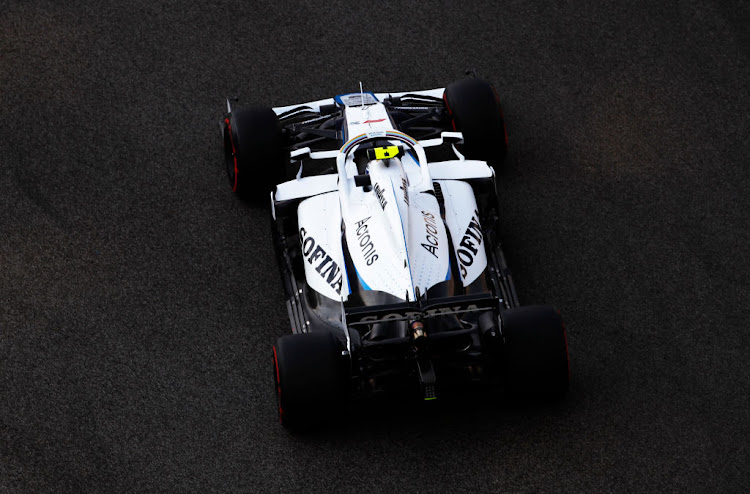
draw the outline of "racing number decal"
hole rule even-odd
[[[386,147],[377,147],[373,149],[376,160],[381,160],[390,159],[398,156],[399,152],[399,146],[388,146]]]

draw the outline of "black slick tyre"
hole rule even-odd
[[[340,362],[341,353],[337,341],[328,332],[287,335],[280,338],[273,350],[273,366],[279,417],[281,424],[294,431],[304,431],[320,426],[332,418],[335,408],[343,398],[343,384]]]
[[[225,162],[228,179],[233,191],[254,199],[267,198],[268,192],[285,180],[285,171],[289,158],[283,144],[283,136],[277,116],[271,108],[244,108],[232,111],[225,119],[224,130],[224,144]]]
[[[446,87],[444,94],[444,102],[454,129],[463,133],[464,143],[458,150],[467,158],[486,161],[496,169],[501,165],[507,154],[507,137],[503,114],[496,91],[488,82],[480,79],[464,79],[451,84]]]
[[[568,390],[570,377],[566,335],[562,319],[559,313],[552,306],[526,306],[507,310],[501,313],[501,329],[504,342],[503,353],[506,392],[512,396],[537,399],[554,399],[563,397]]]

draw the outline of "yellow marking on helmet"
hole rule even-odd
[[[374,148],[375,159],[380,160],[390,159],[398,156],[399,152],[399,147],[394,145],[390,146],[384,147],[378,147]]]

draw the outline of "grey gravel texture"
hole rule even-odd
[[[5,0],[0,1],[0,492],[746,492],[750,491],[749,226],[750,6],[740,1],[412,2],[320,2]],[[225,180],[219,126],[227,96],[239,96],[245,105],[277,106],[318,99],[360,88],[381,91],[442,87],[473,67],[496,85],[503,101],[511,150],[499,183],[505,250],[524,303],[555,303],[567,321],[573,379],[568,399],[554,405],[528,406],[480,396],[423,413],[391,406],[344,412],[337,427],[308,436],[291,436],[277,423],[270,368],[270,348],[289,328],[269,233],[268,212],[233,198]]]

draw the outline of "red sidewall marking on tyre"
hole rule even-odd
[[[283,417],[284,413],[281,404],[281,388],[279,370],[278,364],[277,351],[275,346],[273,346],[273,363],[275,368],[277,397],[278,404],[279,422],[283,424]]]
[[[570,363],[568,347],[567,332],[565,327],[564,322],[562,323],[563,329],[563,333],[565,345],[566,355],[566,360],[568,375],[568,381],[570,382],[571,378],[571,374]]]
[[[234,174],[235,172],[234,181],[232,188],[233,192],[237,191],[238,178],[237,157],[237,151],[233,140],[231,124],[229,123],[229,119],[225,119],[229,133],[230,141],[232,148],[233,159],[234,165]]]
[[[504,136],[506,148],[507,151],[508,145],[508,141],[507,128],[505,124],[505,120],[499,96],[495,88],[493,86],[492,89],[496,102],[497,102],[500,113],[503,123]]]
[[[451,116],[451,120],[452,126],[454,131],[457,131],[455,120],[453,117],[453,114],[447,99],[445,92],[444,91],[443,99],[446,107],[449,113],[450,118]]]

